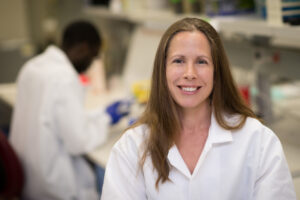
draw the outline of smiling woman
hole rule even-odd
[[[211,55],[210,45],[204,34],[198,31],[191,32],[183,32],[176,34],[170,43],[167,55],[166,66],[166,74],[168,87],[172,97],[177,104],[182,108],[181,112],[189,108],[193,109],[200,109],[204,106],[210,106],[209,98],[208,98],[212,91],[213,85],[213,76],[214,68]]]
[[[178,135],[175,141],[177,147],[191,173],[193,172],[203,148],[207,137],[210,123],[209,116],[211,112],[210,100],[209,97],[213,88],[213,78],[214,68],[211,55],[211,51],[209,43],[205,35],[198,31],[185,31],[175,35],[171,41],[168,49],[166,63],[166,76],[168,88],[173,99],[177,105],[180,116],[180,120],[183,122],[182,133]],[[197,130],[191,132],[189,127],[191,123],[198,124],[192,128]],[[201,123],[198,123],[198,117],[202,118]],[[198,134],[201,137],[197,137]]]
[[[253,112],[245,103],[241,97],[230,72],[229,63],[219,36],[215,29],[208,23],[198,18],[185,18],[171,25],[162,36],[155,58],[152,79],[150,97],[145,111],[138,122],[128,129],[113,148],[107,165],[102,199],[173,199],[238,200],[242,199],[253,200],[296,199],[290,172],[279,140],[273,132],[257,120]]]

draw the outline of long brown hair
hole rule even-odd
[[[144,112],[140,119],[133,127],[135,127],[141,124],[146,124],[150,130],[150,135],[145,144],[145,150],[143,156],[140,161],[140,166],[143,166],[147,156],[151,157],[153,165],[158,174],[156,185],[157,189],[160,181],[163,183],[168,180],[170,168],[167,158],[168,152],[174,143],[175,136],[181,129],[178,113],[174,100],[172,98],[167,85],[166,74],[166,59],[169,45],[171,40],[177,33],[185,31],[201,31],[207,38],[210,45],[214,68],[214,87],[210,97],[216,119],[220,126],[226,129],[231,130],[241,128],[244,124],[247,117],[256,117],[253,112],[243,101],[232,77],[227,57],[225,53],[223,45],[218,34],[212,26],[203,20],[195,18],[185,18],[176,22],[167,29],[160,41],[155,58],[151,86],[151,90],[148,103]],[[240,114],[241,118],[240,122],[234,126],[227,123],[223,117],[223,113],[234,114]]]

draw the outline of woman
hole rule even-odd
[[[150,97],[145,112],[137,123],[128,129],[112,150],[106,170],[102,199],[165,199],[209,199],[224,200],[259,199],[263,200],[284,199],[296,199],[291,177],[280,142],[273,132],[258,121],[253,113],[244,103],[234,82],[229,67],[229,63],[219,36],[212,26],[202,20],[194,18],[185,18],[171,25],[164,34],[160,42],[155,59]]]

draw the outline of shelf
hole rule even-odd
[[[84,8],[84,13],[88,15],[119,20],[123,20],[138,24],[143,25],[155,24],[158,27],[165,29],[171,24],[176,21],[185,17],[203,17],[205,16],[186,14],[176,14],[171,10],[155,10],[137,9],[133,11],[129,11],[121,13],[115,13],[109,10],[108,8],[104,7],[88,7]]]
[[[265,20],[251,16],[246,16],[217,17],[209,18],[202,15],[180,14],[176,14],[169,10],[160,10],[156,11],[150,10],[137,10],[125,13],[115,13],[111,12],[108,8],[98,7],[97,8],[91,7],[86,7],[84,10],[85,14],[108,18],[122,20],[126,20],[135,23],[153,27],[154,28],[165,29],[172,23],[176,21],[185,17],[197,17],[209,19],[211,24],[216,28],[216,30],[222,33],[228,37],[235,37],[236,35],[250,39],[256,36],[270,38],[270,45],[275,46],[283,47],[300,48],[300,26],[291,26],[286,24],[279,26],[269,25]]]
[[[232,17],[224,18],[219,17],[211,19],[211,21],[215,26],[217,30],[221,32],[227,36],[232,36],[239,35],[250,39],[256,36],[270,38],[271,45],[274,46],[289,47],[296,48],[300,48],[300,26],[294,26],[286,25],[278,26],[270,25],[264,20],[256,18],[236,18]]]

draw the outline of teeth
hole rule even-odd
[[[193,87],[182,87],[183,92],[184,91],[191,92],[196,91],[197,88]]]

